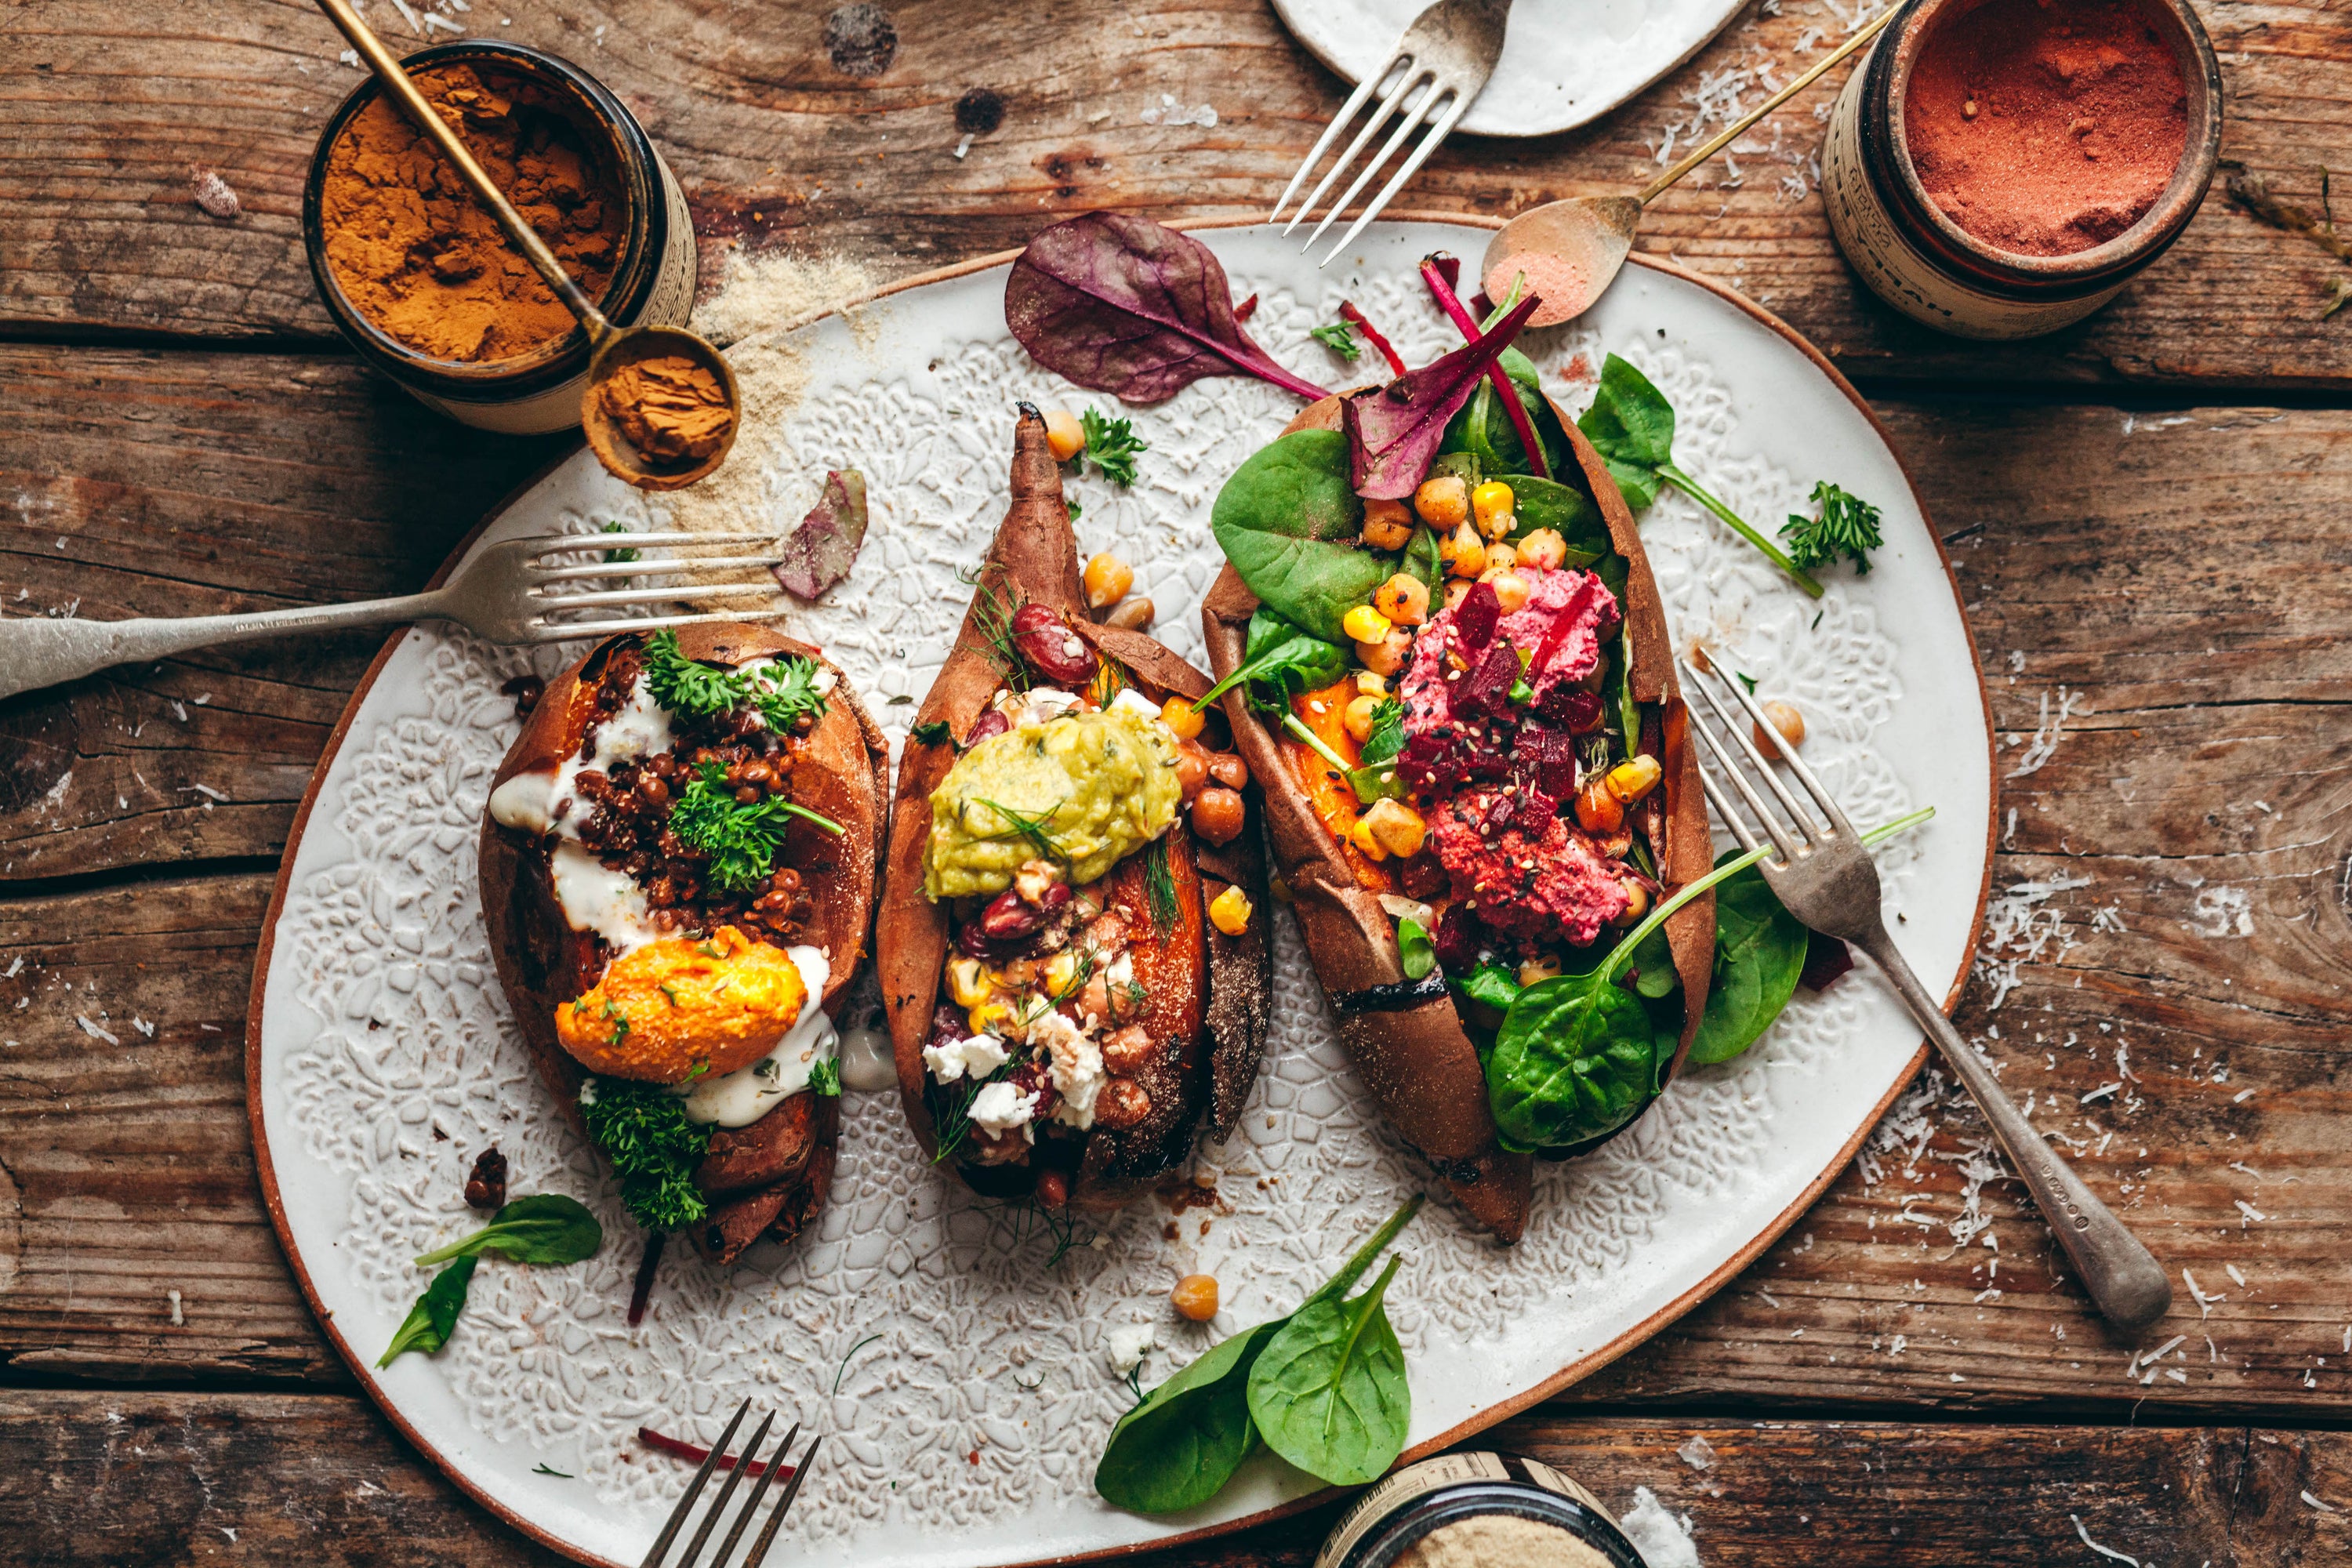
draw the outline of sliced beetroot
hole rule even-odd
[[[1473,914],[1458,902],[1448,906],[1441,916],[1438,928],[1432,938],[1434,953],[1441,966],[1456,974],[1466,973],[1475,964],[1479,952],[1486,941],[1485,930]]]
[[[1601,726],[1603,704],[1598,695],[1563,681],[1555,684],[1536,702],[1535,710],[1541,717],[1562,727],[1572,734],[1587,733]]]
[[[1517,653],[1507,640],[1496,640],[1486,647],[1486,652],[1454,688],[1451,700],[1455,713],[1468,716],[1489,715],[1502,719],[1510,715],[1509,692],[1521,678],[1522,668]]]
[[[1815,993],[1822,992],[1853,967],[1851,952],[1844,941],[1809,930],[1807,953],[1799,984]]]
[[[1534,793],[1554,801],[1570,798],[1576,791],[1577,762],[1573,742],[1566,732],[1542,724],[1529,723],[1520,730],[1517,751],[1521,774]]]
[[[1485,649],[1492,640],[1502,614],[1497,595],[1489,583],[1475,583],[1453,613],[1453,625],[1466,651],[1475,652]]]
[[[963,743],[967,750],[995,735],[1007,732],[1011,727],[1009,719],[1001,711],[992,708],[982,714],[974,722]]]

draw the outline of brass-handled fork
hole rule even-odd
[[[797,1463],[787,1467],[783,1462],[801,1427],[795,1423],[764,1462],[755,1458],[773,1420],[772,1411],[764,1416],[730,1470],[727,1479],[677,1562],[665,1565],[664,1559],[691,1513],[709,1477],[719,1463],[751,1404],[746,1398],[709,1451],[643,1561],[642,1568],[696,1568],[702,1550],[727,1510],[728,1505],[747,1470],[760,1469],[759,1479],[719,1544],[708,1568],[730,1568],[730,1558],[756,1515],[780,1468],[789,1468],[790,1479],[739,1568],[760,1568],[812,1466],[822,1437],[814,1437]]]
[[[152,659],[209,646],[260,639],[285,633],[334,630],[436,619],[457,622],[492,642],[509,645],[541,644],[725,620],[757,620],[786,613],[772,605],[724,613],[680,614],[642,618],[558,619],[579,612],[781,591],[764,572],[749,580],[609,589],[572,588],[599,579],[650,579],[692,572],[772,566],[781,558],[772,552],[614,561],[611,552],[672,546],[775,544],[773,533],[646,531],[534,537],[491,545],[478,552],[443,586],[419,594],[351,604],[206,616],[99,621],[28,616],[0,618],[0,698],[56,684],[117,665]],[[608,558],[580,564],[554,564],[562,557],[593,552]]]
[[[2171,1288],[2165,1269],[2032,1127],[2003,1091],[1990,1064],[1959,1036],[1895,945],[1885,926],[1878,869],[1852,824],[1790,744],[1775,745],[1780,760],[1810,797],[1818,813],[1808,814],[1718,692],[1727,690],[1760,734],[1774,731],[1760,704],[1740,684],[1685,659],[1683,666],[1697,700],[1689,705],[1691,726],[1717,763],[1717,772],[1701,769],[1706,795],[1719,819],[1747,850],[1759,850],[1758,826],[1778,851],[1758,863],[1766,883],[1793,917],[1813,931],[1848,942],[1869,954],[1974,1099],[2102,1313],[2120,1329],[2135,1332],[2161,1318],[2171,1305]],[[1779,802],[1777,814],[1754,785],[1759,782]],[[1726,784],[1748,810],[1745,817],[1723,787]]]

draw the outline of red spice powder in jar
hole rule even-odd
[[[2185,151],[2188,116],[2184,79],[2172,51],[2129,0],[1992,0],[1947,21],[1927,40],[1908,82],[1904,129],[1910,158],[1930,199],[1962,230],[1997,248],[2030,256],[2064,256],[2090,248],[2121,235],[2152,206],[2171,178]]]

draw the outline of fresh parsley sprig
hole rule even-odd
[[[1808,572],[1835,563],[1841,558],[1851,559],[1860,575],[1871,570],[1866,552],[1883,545],[1880,510],[1828,481],[1817,482],[1810,498],[1819,515],[1813,519],[1792,513],[1779,536],[1789,542],[1789,554],[1800,570]]]
[[[725,768],[714,762],[702,764],[672,807],[668,826],[682,843],[708,857],[707,879],[726,892],[744,892],[769,873],[793,818],[806,820],[837,836],[845,831],[840,825],[804,806],[772,797],[749,805],[739,804],[725,782]]]
[[[683,1101],[662,1086],[619,1079],[593,1078],[581,1097],[581,1110],[590,1134],[613,1162],[625,1208],[647,1230],[665,1232],[682,1228],[703,1219],[709,1207],[693,1177],[707,1152],[713,1129],[688,1119]]]
[[[1128,417],[1110,418],[1091,406],[1080,416],[1086,454],[1108,479],[1123,488],[1131,487],[1137,479],[1136,457],[1150,448],[1134,432]]]
[[[1342,320],[1319,325],[1310,331],[1310,336],[1350,363],[1360,359],[1362,350],[1355,340],[1351,323]]]
[[[760,670],[729,670],[686,657],[678,647],[675,631],[662,630],[646,638],[643,653],[645,675],[653,696],[662,707],[684,718],[712,719],[748,703],[756,707],[771,731],[784,733],[803,716],[823,717],[826,702],[819,689],[820,670],[815,660],[794,655]]]

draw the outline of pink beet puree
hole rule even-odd
[[[1526,677],[1534,691],[1534,707],[1540,709],[1554,689],[1584,681],[1599,665],[1602,639],[1613,634],[1622,616],[1613,595],[1590,572],[1570,568],[1539,572],[1521,568],[1521,575],[1532,581],[1532,592],[1525,607],[1501,617],[1493,635],[1534,656]],[[1398,690],[1405,710],[1408,735],[1454,721],[1449,697],[1450,655],[1474,666],[1485,646],[1467,647],[1456,624],[1457,610],[1440,611],[1414,641],[1413,658]]]
[[[1486,925],[1503,932],[1533,939],[1559,937],[1574,946],[1589,946],[1626,908],[1629,896],[1617,871],[1571,820],[1545,809],[1531,820],[1513,813],[1507,826],[1495,826],[1496,806],[1513,801],[1513,785],[1460,791],[1442,803],[1430,819],[1440,860],[1449,872],[1454,897],[1466,901]]]

